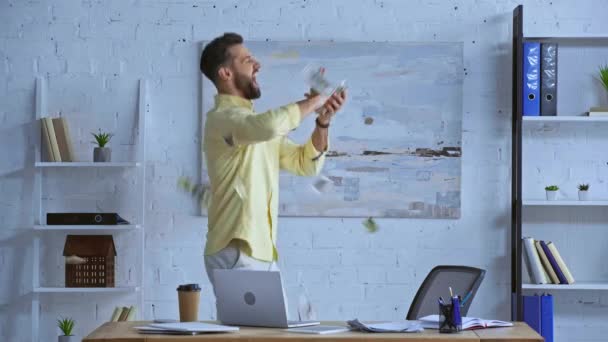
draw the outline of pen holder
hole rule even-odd
[[[462,318],[460,312],[460,301],[458,297],[453,297],[451,302],[445,303],[439,303],[439,333],[456,333],[462,331]]]

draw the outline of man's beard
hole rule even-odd
[[[235,80],[236,87],[241,91],[246,99],[252,100],[257,99],[261,97],[261,91],[259,87],[255,85],[254,81],[250,78],[243,75],[239,75]]]

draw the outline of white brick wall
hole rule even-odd
[[[132,141],[122,123],[131,126],[137,92],[136,79],[144,77],[150,80],[151,106],[148,128],[145,275],[145,318],[177,317],[175,286],[182,282],[200,282],[203,286],[201,318],[214,318],[213,300],[202,262],[206,219],[193,216],[195,205],[176,191],[175,180],[180,175],[196,175],[199,163],[198,63],[199,41],[210,39],[226,31],[237,31],[250,40],[464,41],[465,72],[463,117],[463,216],[458,221],[378,219],[380,230],[376,235],[367,234],[358,219],[281,218],[280,227],[281,264],[291,302],[296,301],[300,284],[305,284],[320,319],[396,319],[404,317],[417,287],[430,268],[436,264],[461,263],[487,268],[487,276],[470,311],[472,315],[509,319],[509,217],[511,58],[511,13],[517,1],[396,1],[319,1],[150,1],[122,2],[54,0],[32,1],[5,0],[0,2],[0,143],[3,152],[0,164],[0,341],[30,341],[30,309],[27,289],[31,281],[31,250],[28,241],[32,217],[33,142],[34,80],[37,75],[49,78],[49,110],[68,116],[80,158],[90,158],[89,130],[94,126],[119,131],[113,147],[127,150]],[[537,136],[530,146],[540,171],[530,170],[530,196],[543,196],[536,187],[557,176],[573,196],[571,187],[587,176],[601,194],[607,192],[604,148],[583,154],[577,150],[576,139],[586,137],[590,145],[603,143],[598,131],[578,130],[555,139],[552,132],[530,133]],[[548,212],[551,225],[543,225],[546,215],[531,212],[532,235],[556,241],[568,256],[580,248],[593,247],[591,266],[570,256],[581,278],[608,278],[608,269],[600,263],[607,236],[602,227],[608,220],[605,213],[591,210],[573,214]],[[524,1],[526,35],[570,35],[608,32],[606,0],[558,1]],[[604,293],[558,293],[557,301],[556,341],[601,341],[604,335],[607,297]],[[78,317],[76,333],[81,337],[108,318],[114,306],[133,300],[130,295],[113,297],[48,295],[42,297],[41,341],[55,338],[54,320],[59,314]],[[88,196],[96,196],[106,183],[113,197],[135,209],[114,186],[131,183],[100,177]],[[63,269],[52,266],[59,250],[50,248],[45,275],[60,282]],[[573,165],[570,173],[556,161],[562,157],[575,163],[584,154],[586,162]],[[119,279],[128,278],[129,260],[123,260]],[[442,248],[448,240],[459,244],[455,251]],[[582,226],[571,240],[573,222]],[[58,184],[49,189],[60,199]],[[60,247],[63,235],[50,240]],[[53,202],[58,208],[69,202],[59,201]],[[118,254],[137,255],[133,250]]]

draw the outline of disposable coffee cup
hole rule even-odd
[[[177,287],[179,307],[180,317],[180,322],[193,322],[198,321],[198,314],[200,299],[200,293],[201,289],[198,284],[184,284]]]

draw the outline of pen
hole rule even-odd
[[[472,295],[472,291],[469,291],[462,301],[461,304],[462,307],[470,297]]]
[[[442,305],[444,305],[444,302],[442,297],[440,295],[439,299],[439,303]]]
[[[451,286],[449,288],[450,293],[450,297],[453,297],[453,292]]]

